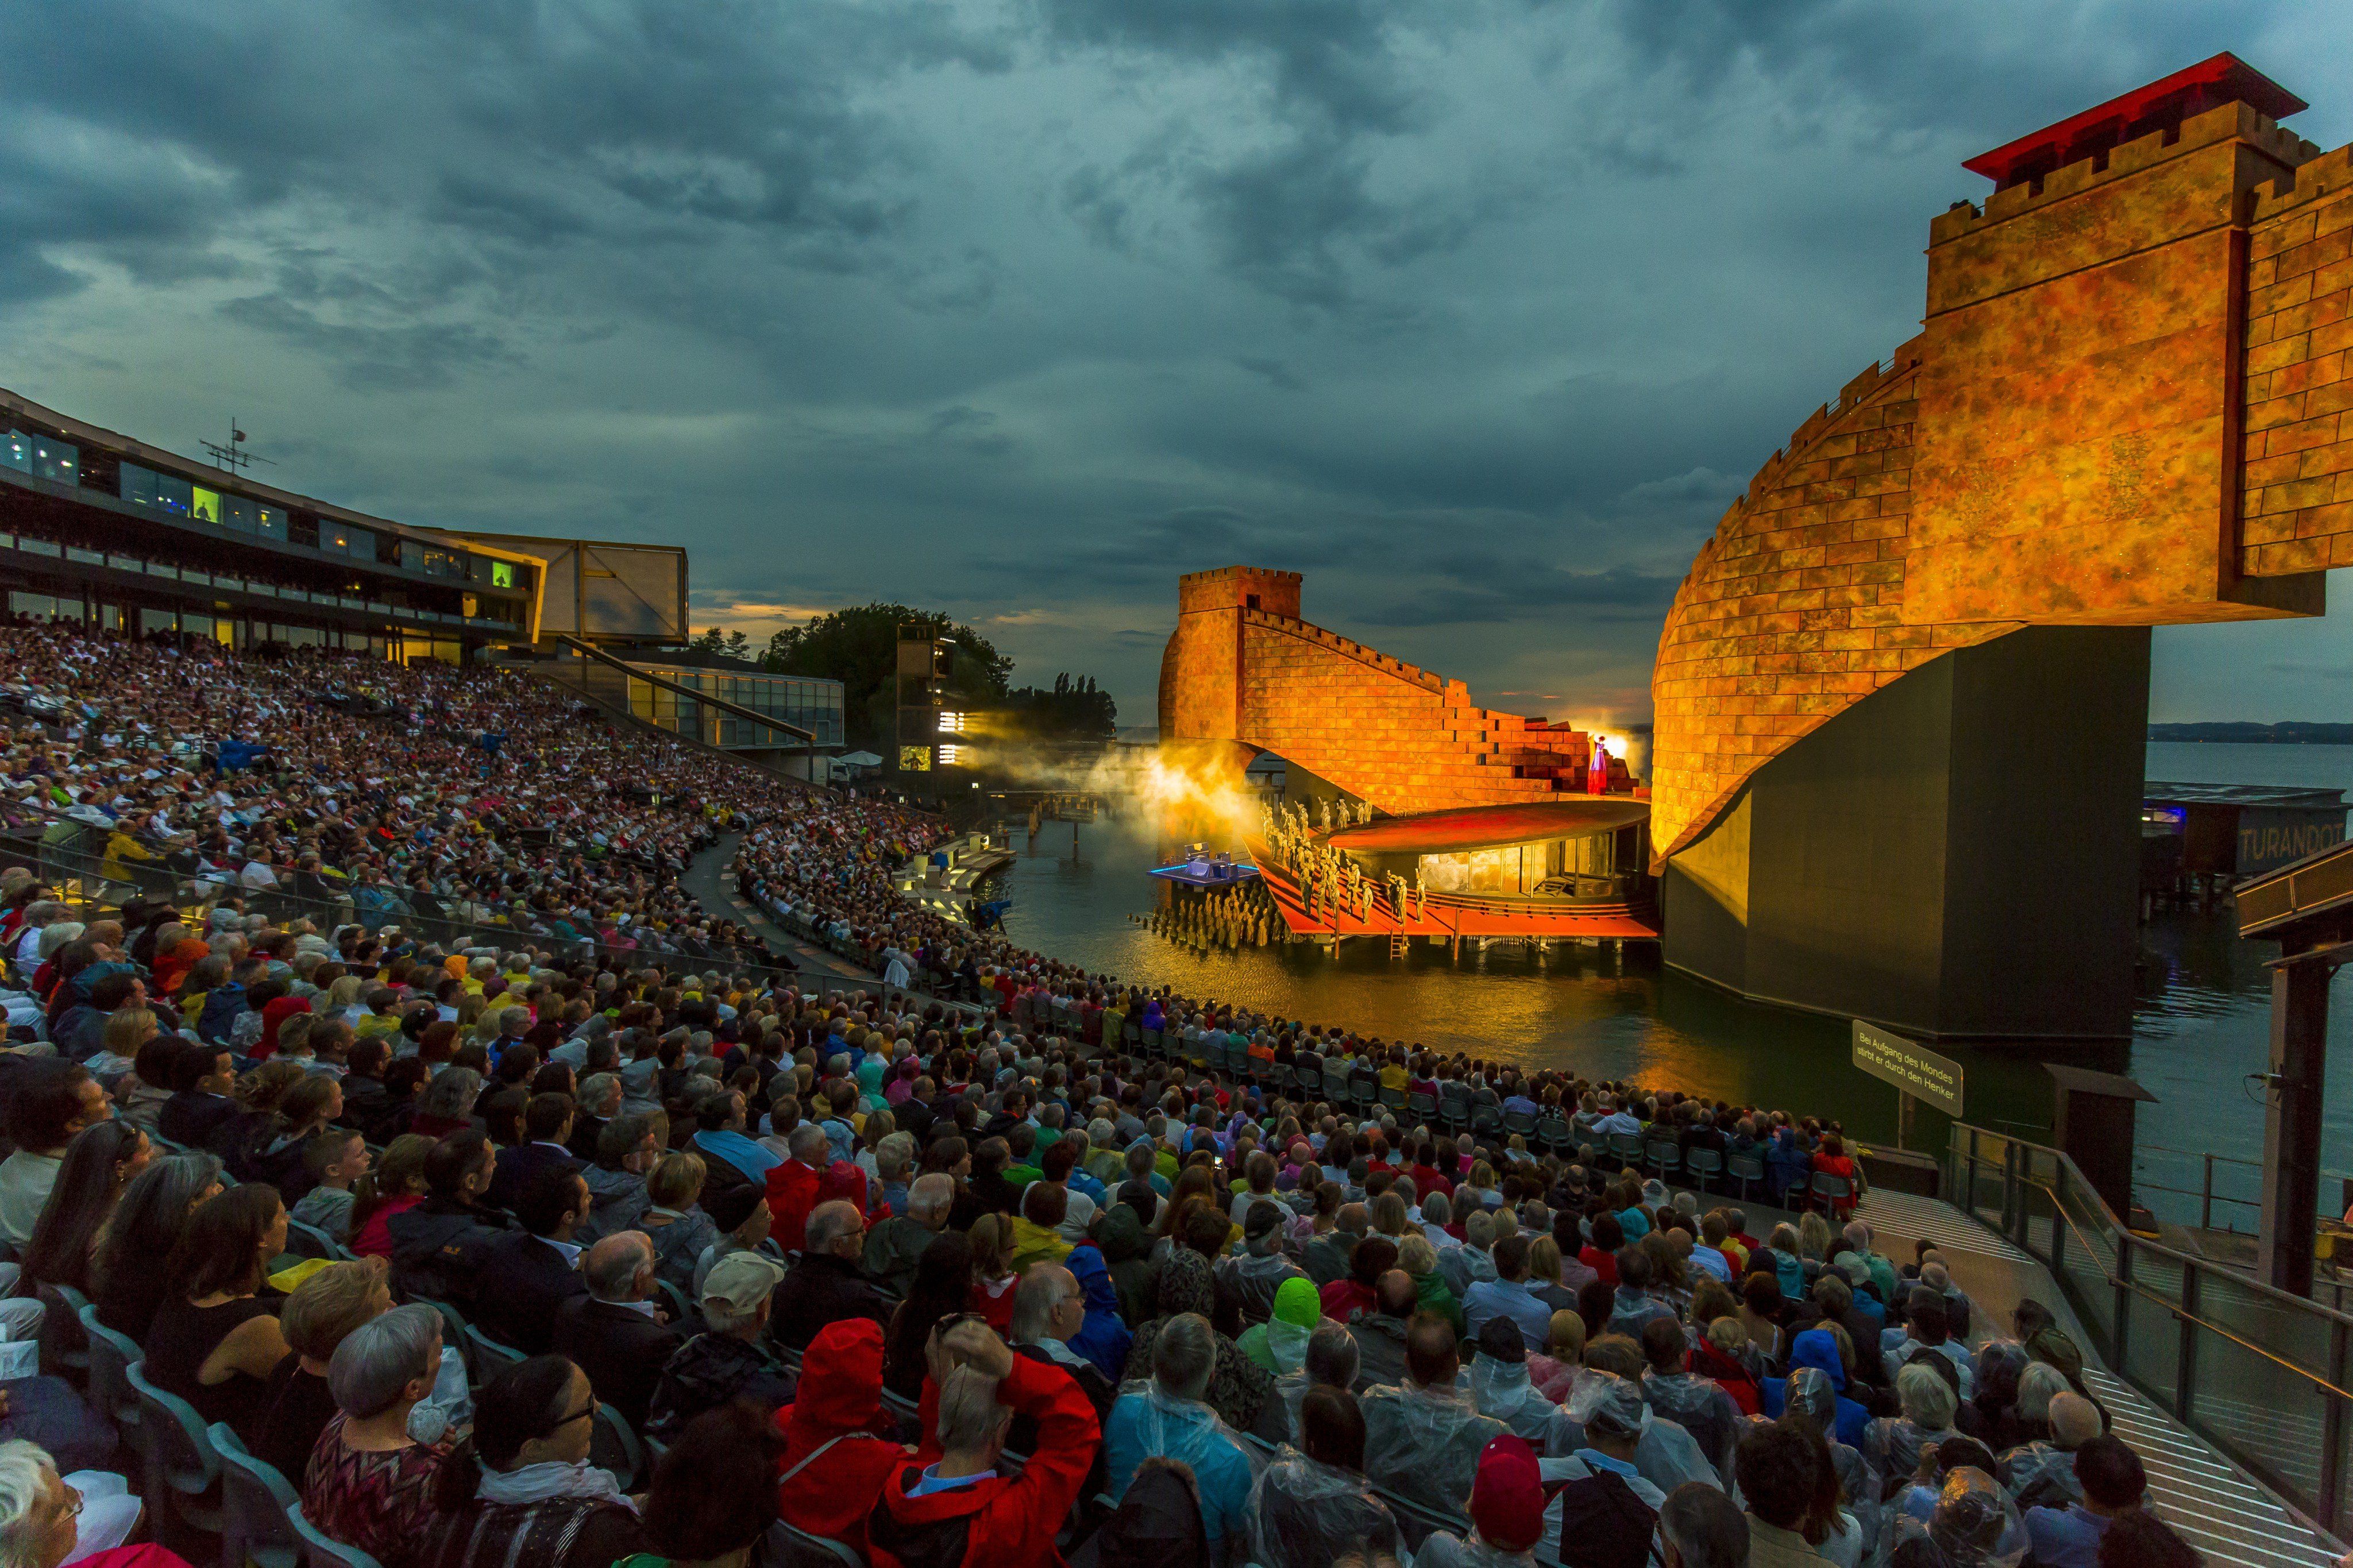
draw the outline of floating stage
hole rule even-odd
[[[1205,890],[1221,890],[1240,887],[1260,877],[1259,868],[1248,862],[1237,862],[1229,853],[1208,851],[1205,847],[1195,845],[1181,862],[1151,868],[1147,875],[1176,884]]]
[[[1281,835],[1276,842],[1247,841],[1267,891],[1290,931],[1313,938],[1388,937],[1394,951],[1411,940],[1658,941],[1661,929],[1646,878],[1621,868],[1638,861],[1649,814],[1648,801],[1626,796],[1592,796],[1406,815],[1318,833]],[[1356,875],[1335,876],[1344,867]]]

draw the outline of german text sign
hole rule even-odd
[[[1883,1080],[1957,1119],[1963,1114],[1963,1068],[1959,1063],[1927,1049],[1909,1039],[1855,1019],[1852,1024],[1852,1062],[1855,1067]]]

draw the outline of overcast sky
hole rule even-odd
[[[0,386],[186,453],[237,416],[277,484],[414,523],[684,543],[691,552],[696,617],[754,634],[828,605],[893,597],[967,618],[1018,659],[1017,681],[1091,672],[1145,724],[1179,572],[1240,562],[1303,571],[1308,617],[1456,678],[1498,706],[1562,717],[1646,718],[1649,662],[1673,585],[1734,492],[1816,405],[1917,329],[1928,218],[1989,189],[1960,160],[2226,47],[2316,103],[2290,124],[2326,147],[2353,139],[2353,36],[2344,2],[1935,5],[1847,0],[671,0],[668,3],[79,1],[16,20],[0,79]],[[2322,623],[2160,631],[2155,718],[2343,719],[2353,684],[2353,607]]]

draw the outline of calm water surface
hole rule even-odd
[[[1397,963],[1377,942],[1348,945],[1337,959],[1306,944],[1197,959],[1129,921],[1153,906],[1153,846],[1145,825],[1097,822],[1074,828],[1050,822],[1029,846],[1017,826],[1007,931],[1018,942],[1127,979],[1434,1047],[1834,1117],[1868,1140],[1894,1138],[1895,1091],[1851,1068],[1845,1024],[1740,1003],[1661,965],[1650,952],[1560,949],[1544,960],[1501,951],[1453,963],[1441,948],[1420,947]],[[2128,1072],[2159,1099],[2140,1110],[2140,1184],[2198,1188],[2203,1163],[2189,1151],[2260,1159],[2263,1113],[2244,1079],[2265,1066],[2270,944],[2240,942],[2226,920],[2167,913],[2144,930],[2145,982],[2127,1054],[2092,1065]],[[2147,777],[2168,782],[2353,786],[2353,748],[2173,743],[2149,745]],[[1955,1048],[1966,1069],[1969,1120],[2033,1136],[2051,1122],[2050,1079],[2035,1056]],[[2339,1147],[2353,1141],[2353,1045],[2333,1053],[2327,1124]],[[2339,1042],[2353,1042],[2353,985],[2334,995],[2331,1031]],[[2253,1173],[2222,1166],[2217,1189],[2253,1196]],[[1915,1141],[1941,1145],[1942,1121],[1924,1111]],[[2194,1201],[2158,1199],[2153,1205],[2175,1218],[2194,1218]],[[2253,1211],[2221,1205],[2215,1220],[2253,1229]],[[2353,1149],[2327,1156],[2330,1167],[2353,1169]]]

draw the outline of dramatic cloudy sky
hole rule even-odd
[[[1960,159],[2225,47],[2318,103],[2293,124],[2330,147],[2353,138],[2353,36],[2342,0],[1935,5],[1861,0],[82,0],[16,21],[0,71],[0,385],[186,452],[237,415],[283,485],[413,522],[680,542],[691,548],[697,616],[765,635],[786,617],[878,596],[942,607],[983,627],[1033,677],[1091,671],[1144,723],[1180,571],[1244,561],[1306,572],[1307,614],[1528,712],[1642,717],[1659,619],[1692,552],[1747,474],[1819,401],[1916,329],[1929,216],[1987,189]],[[2353,684],[2353,610],[2316,625],[2160,633],[2157,717],[2341,718]]]

